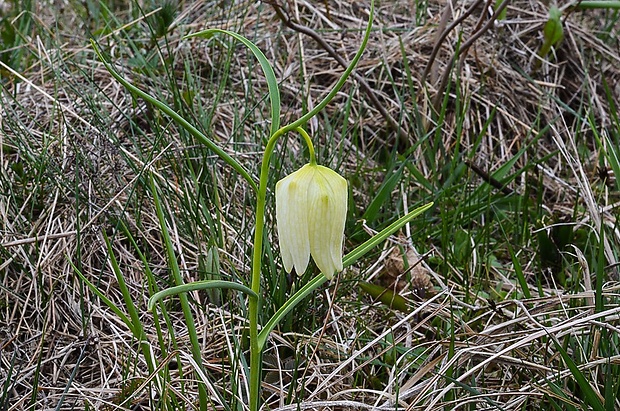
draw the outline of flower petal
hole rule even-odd
[[[290,273],[293,267],[293,259],[291,249],[290,247],[291,241],[289,237],[292,231],[286,228],[290,219],[289,212],[290,214],[290,204],[288,192],[288,185],[290,181],[283,179],[276,184],[276,216],[278,237],[283,264],[286,271]]]
[[[285,271],[290,272],[294,265],[296,272],[300,275],[305,272],[310,258],[310,248],[307,230],[308,222],[307,189],[308,180],[312,179],[312,173],[307,172],[312,171],[303,168],[284,178],[276,184],[276,217],[279,241]]]
[[[334,273],[343,269],[342,254],[348,195],[347,181],[331,169],[313,164],[309,164],[279,181],[276,186],[276,216],[279,242],[285,271],[290,272],[294,266],[299,276],[305,272],[311,255],[317,266],[328,279],[333,278]]]
[[[327,278],[331,279],[336,271],[342,271],[342,249],[347,202],[347,181],[332,170],[325,167],[317,166],[317,172],[308,194],[311,210],[309,225],[310,248],[312,256],[317,266]]]

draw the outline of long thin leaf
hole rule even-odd
[[[126,307],[131,319],[133,325],[132,332],[137,339],[142,339],[143,335],[143,330],[138,311],[131,296],[129,289],[126,284],[119,265],[113,250],[112,245],[105,231],[103,231],[103,235],[112,268],[114,273]]]
[[[392,172],[387,176],[378,191],[378,192],[369,205],[361,218],[369,222],[373,222],[376,218],[382,206],[390,199],[391,199],[392,193],[395,187],[401,180],[404,168],[404,164],[401,164]]]
[[[590,384],[584,375],[570,356],[564,349],[554,336],[552,339],[556,348],[559,352],[581,389],[584,393],[588,401],[595,411],[605,411],[605,408],[600,401],[599,397]]]
[[[159,100],[130,83],[121,76],[103,56],[94,40],[91,40],[91,44],[95,52],[102,62],[110,74],[126,88],[131,92],[139,96],[153,105],[172,118],[175,122],[181,126],[193,136],[206,146],[241,175],[250,185],[257,192],[258,186],[247,170],[238,162],[214,143],[200,131],[167,105]]]
[[[607,144],[607,149],[605,153],[615,176],[617,176],[616,181],[616,189],[620,189],[620,178],[617,177],[620,176],[620,150],[611,140],[608,136],[604,136]]]
[[[429,203],[414,210],[402,217],[349,253],[343,259],[343,266],[347,267],[351,265],[373,248],[385,240],[391,235],[407,223],[432,207],[434,203]],[[270,333],[275,327],[296,305],[317,288],[328,280],[323,274],[320,274],[313,279],[293,295],[270,319],[265,325],[258,336],[258,341],[259,347],[263,347]]]
[[[87,279],[73,263],[73,262],[68,259],[70,265],[73,267],[74,271],[80,278],[89,288],[89,289],[103,301],[106,306],[111,309],[132,332],[134,331],[134,326],[132,322],[128,316],[122,311],[104,294],[91,282]]]
[[[210,38],[216,33],[222,33],[231,36],[245,45],[255,56],[262,68],[267,82],[271,108],[271,128],[270,135],[274,134],[280,126],[280,112],[281,108],[280,99],[280,94],[276,76],[274,70],[263,52],[252,42],[240,34],[230,31],[222,29],[208,29],[185,36],[184,39],[195,37]]]
[[[404,225],[431,208],[435,204],[431,202],[412,211],[394,222],[358,247],[343,258],[343,265],[346,267],[351,265],[373,248],[385,240]]]
[[[158,292],[152,296],[150,298],[148,302],[148,310],[151,311],[157,303],[160,300],[166,297],[194,291],[210,289],[231,289],[239,291],[253,297],[258,298],[257,294],[249,288],[241,284],[222,280],[205,280],[180,285],[168,288]]]
[[[406,300],[401,296],[392,290],[382,286],[366,282],[360,282],[360,288],[375,299],[386,305],[390,308],[404,312],[408,312],[409,308]]]
[[[184,284],[180,271],[171,237],[167,227],[166,219],[163,210],[162,204],[152,175],[149,180],[151,193],[152,193],[160,226],[161,233],[168,258],[168,262],[169,268],[177,286]],[[187,296],[182,293],[179,297],[190,341],[193,356],[197,364],[202,365],[202,358],[201,347],[198,338],[193,315]],[[205,384],[198,384],[199,396],[200,410],[205,411],[208,397]]]

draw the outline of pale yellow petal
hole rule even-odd
[[[308,220],[307,189],[308,181],[312,179],[312,170],[308,170],[305,166],[278,182],[276,186],[276,218],[279,241],[285,271],[290,272],[294,265],[296,272],[300,275],[304,273],[308,265],[310,257],[310,246],[307,232]]]
[[[342,258],[343,259],[342,253],[344,238],[344,233],[348,202],[348,185],[345,179],[336,174],[338,178],[334,178],[327,181],[332,192],[333,202],[333,207],[332,216],[330,222],[330,239],[332,260],[336,271],[339,272],[343,270]]]
[[[319,166],[308,195],[309,201],[312,205],[312,212],[309,219],[309,233],[311,254],[317,266],[326,277],[331,279],[336,271],[342,271],[342,247],[347,204],[347,185],[346,180],[330,169]]]
[[[284,179],[276,183],[276,217],[278,237],[283,264],[286,272],[291,272],[293,265],[293,261],[292,252],[290,247],[291,241],[290,237],[292,230],[288,229],[290,217],[290,204],[288,192],[288,184],[289,182]]]
[[[311,256],[322,273],[330,280],[335,273],[343,270],[342,253],[347,206],[348,189],[346,180],[329,168],[308,164],[280,181],[276,184],[276,216],[279,242],[285,271],[290,272],[294,266],[296,271],[300,276],[306,269]]]

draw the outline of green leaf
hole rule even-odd
[[[110,263],[116,278],[118,286],[121,291],[125,305],[130,316],[133,326],[132,330],[134,337],[140,340],[145,339],[142,325],[138,311],[131,296],[129,289],[126,284],[119,265],[113,250],[112,245],[104,229],[102,232],[107,249],[110,260]]]
[[[183,37],[186,39],[194,37],[210,38],[216,33],[222,33],[231,36],[245,45],[255,56],[262,68],[265,75],[268,87],[271,109],[271,127],[270,136],[274,134],[280,127],[280,111],[281,107],[280,98],[280,94],[277,80],[273,68],[264,54],[255,44],[240,34],[231,31],[220,29],[208,29]]]
[[[562,13],[557,6],[552,6],[549,11],[549,18],[544,27],[543,33],[545,40],[549,41],[553,46],[560,42],[563,38],[563,28],[561,19]]]
[[[240,291],[252,297],[258,298],[257,294],[249,288],[241,284],[222,280],[204,280],[202,281],[192,282],[168,288],[158,292],[151,297],[148,302],[148,310],[151,311],[157,303],[160,300],[166,297],[199,290],[218,289],[231,289]]]
[[[343,258],[343,265],[346,267],[351,265],[373,248],[385,240],[404,225],[431,208],[435,204],[431,202],[412,211],[394,222],[351,252]]]
[[[408,312],[409,308],[405,299],[401,296],[396,293],[392,290],[379,285],[373,284],[366,282],[360,282],[361,289],[377,300],[388,306],[389,308],[398,310],[404,312]]]
[[[270,333],[281,320],[300,302],[308,295],[328,280],[323,274],[319,274],[289,298],[283,306],[278,309],[261,330],[258,336],[258,347],[262,350]]]
[[[616,178],[616,189],[620,191],[620,150],[611,140],[608,136],[604,136],[607,143],[607,149],[605,153],[607,158]]]
[[[506,19],[507,12],[507,8],[505,6],[503,9],[497,17],[497,21],[501,21]],[[506,0],[500,0],[496,2],[494,8],[495,11],[502,7],[504,1],[508,1]]]
[[[586,0],[587,1],[581,1],[577,3],[576,7],[581,10],[586,9],[611,9],[620,10],[620,1],[608,0],[594,0],[590,1]]]
[[[91,291],[101,299],[105,305],[113,311],[133,333],[134,327],[132,322],[128,316],[115,305],[115,304],[81,273],[79,269],[69,260],[68,260],[74,271],[80,278],[88,287]]]
[[[343,267],[347,267],[353,264],[374,247],[381,243],[407,223],[432,207],[433,203],[431,202],[414,210],[402,217],[349,253],[343,259]],[[293,295],[270,319],[265,325],[258,336],[258,347],[263,348],[268,336],[278,323],[301,301],[308,295],[328,280],[323,274],[320,274],[313,279]]]
[[[204,264],[205,274],[206,280],[221,280],[218,246],[213,245],[208,248]],[[220,305],[223,298],[222,288],[213,288],[209,290],[208,289],[207,294],[210,302],[216,305]]]
[[[386,177],[374,199],[373,199],[361,218],[367,221],[371,222],[375,220],[381,207],[392,197],[392,192],[400,180],[404,169],[404,164],[402,164],[388,177]]]
[[[181,286],[185,284],[183,280],[172,240],[168,229],[163,207],[153,176],[149,175],[149,187],[152,194],[158,220],[163,243],[167,256],[169,270],[172,275],[177,286]],[[181,306],[190,342],[193,360],[202,367],[202,347],[199,342],[193,314],[187,296],[182,293],[179,296]],[[207,397],[207,393],[204,383],[198,384],[200,411],[206,411]]]
[[[132,93],[144,99],[172,118],[175,122],[181,126],[188,132],[227,163],[245,179],[255,191],[258,191],[258,186],[247,170],[242,165],[214,143],[200,131],[167,105],[130,83],[121,76],[102,55],[95,41],[91,39],[91,44],[95,52],[110,74],[126,88]]]
[[[595,411],[604,411],[605,409],[598,396],[584,375],[570,356],[559,343],[555,337],[551,337],[556,348],[559,352],[584,394],[587,400]]]
[[[543,28],[543,43],[539,51],[539,56],[543,58],[547,56],[551,48],[558,45],[564,37],[563,27],[561,19],[562,13],[554,4],[549,11],[549,17]]]

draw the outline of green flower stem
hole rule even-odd
[[[311,139],[305,130],[300,126],[295,128],[295,132],[296,130],[303,138],[304,139],[309,151],[309,156],[310,158],[309,163],[314,166],[316,165],[316,160],[314,147]]]
[[[262,163],[257,198],[256,217],[251,280],[251,290],[256,296],[249,294],[250,358],[250,411],[258,411],[259,404],[260,384],[261,356],[263,345],[258,342],[258,320],[262,256],[263,252],[264,220],[270,159],[278,140],[285,132],[289,131],[289,127],[282,127],[273,134],[268,141],[265,150]],[[294,128],[303,138],[308,147],[311,164],[316,164],[315,152],[311,139],[305,130],[299,126]]]
[[[250,354],[250,388],[249,399],[250,411],[258,411],[260,401],[260,386],[261,350],[258,344],[258,313],[259,309],[261,269],[263,248],[264,225],[264,221],[269,164],[270,158],[276,142],[283,133],[280,128],[268,141],[263,158],[257,195],[255,232],[253,248],[251,283],[251,289],[256,295],[249,298]]]
[[[287,132],[295,130],[301,134],[309,148],[311,163],[316,164],[315,153],[309,136],[301,127],[322,110],[329,103],[342,87],[359,61],[370,37],[374,12],[374,0],[371,0],[369,19],[362,43],[353,59],[335,86],[323,100],[310,111],[296,121],[277,130],[270,138],[266,146],[261,168],[257,197],[256,220],[253,255],[252,259],[251,290],[260,297],[260,278],[263,249],[264,221],[268,175],[270,158],[278,139]],[[261,355],[267,337],[272,328],[265,332],[261,332],[263,342],[259,344],[258,323],[259,297],[249,296],[250,355],[250,411],[258,411],[260,402],[260,389]],[[327,279],[319,276],[318,279],[313,280],[307,292],[314,290]]]

